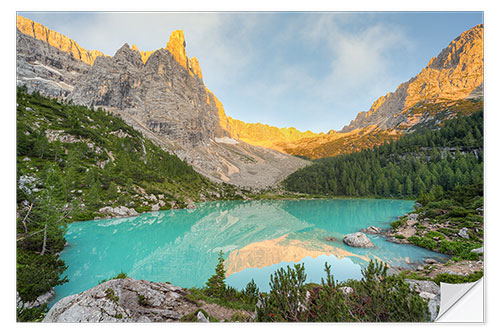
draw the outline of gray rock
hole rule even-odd
[[[428,300],[428,307],[430,314],[430,320],[433,321],[436,319],[439,313],[440,303],[440,295],[436,295],[435,297]]]
[[[97,211],[102,214],[106,214],[110,217],[124,217],[140,215],[133,208],[129,208],[124,206],[112,207],[107,206],[102,208]]]
[[[360,230],[360,232],[372,234],[379,234],[382,230],[382,228],[378,227],[376,227],[372,225],[367,228],[363,229]]]
[[[344,236],[343,241],[346,244],[353,247],[364,247],[362,248],[374,247],[373,243],[371,241],[365,234],[360,232],[355,232],[357,233],[348,234]]]
[[[394,237],[390,236],[392,237],[388,237],[387,236],[386,241],[398,244],[409,244],[409,241],[406,239],[401,239]]]
[[[482,247],[478,248],[471,250],[472,253],[482,254],[484,253],[484,249],[485,248]]]
[[[412,214],[408,214],[408,220],[417,220],[418,218],[418,214],[414,213],[410,213]]]
[[[409,279],[405,279],[405,282],[409,283],[411,289],[418,293],[425,292],[436,295],[440,294],[440,289],[438,285],[434,282],[433,281],[419,280]]]
[[[431,258],[428,258],[423,261],[427,264],[436,264],[439,262],[437,261],[436,260]]]
[[[350,287],[340,287],[339,289],[341,290],[344,295],[348,295],[354,292],[354,290]]]
[[[428,301],[428,308],[430,312],[431,322],[435,320],[438,314],[438,309],[440,305],[440,287],[435,283],[431,281],[425,281],[409,279],[405,279],[405,282],[409,283],[410,289],[418,293],[420,297]]]
[[[167,283],[157,283],[127,278],[107,281],[95,287],[78,294],[66,297],[57,302],[49,311],[43,321],[48,322],[151,322],[179,321],[182,316],[195,311],[196,305],[186,299],[187,291]]]
[[[458,236],[463,237],[461,238],[469,239],[468,230],[465,226],[464,228],[460,229],[459,234],[458,232]]]
[[[204,315],[202,311],[199,311],[197,314],[197,321],[200,322],[208,323],[209,321],[209,319]]]
[[[87,64],[72,57],[72,56],[53,47],[40,40],[24,34],[17,30],[16,41],[16,57],[17,85],[25,85],[30,93],[34,91],[39,91],[42,95],[46,95],[56,97],[65,97],[72,91],[80,76],[91,67]],[[28,106],[27,111],[32,110]]]

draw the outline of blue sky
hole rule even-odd
[[[36,13],[22,12],[18,14],[36,21],[75,40],[85,49],[96,49],[112,56],[125,42],[147,51],[164,47],[172,30],[184,29],[189,57],[196,56],[200,62],[206,86],[223,102],[227,115],[248,122],[258,122],[280,127],[294,127],[300,130],[324,131],[339,130],[353,119],[359,111],[366,111],[378,97],[395,90],[397,86],[415,76],[435,56],[463,31],[483,22],[482,12],[395,12],[263,13],[70,13]]]

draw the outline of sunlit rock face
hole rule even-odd
[[[197,171],[213,180],[226,182],[237,185],[258,188],[272,186],[309,162],[277,151],[255,146],[232,138],[230,121],[226,115],[222,104],[204,84],[200,65],[196,57],[188,58],[185,47],[184,31],[178,30],[172,33],[165,48],[152,51],[140,51],[137,46],[125,44],[111,57],[98,52],[84,50],[76,42],[33,21],[18,16],[17,31],[17,85],[27,85],[29,91],[39,91],[45,95],[66,98],[77,104],[100,107],[119,114],[127,122],[166,150],[175,154],[192,165]]]
[[[73,90],[81,75],[89,70],[90,66],[89,62],[93,62],[92,53],[82,49],[75,42],[64,36],[47,29],[36,22],[17,16],[16,44],[16,77],[17,85],[22,85],[26,86],[29,92],[38,91],[42,94],[53,97],[64,98]],[[56,44],[60,48],[52,46]],[[83,61],[83,57],[87,62]]]
[[[261,188],[275,184],[308,162],[287,155],[303,156],[314,159],[359,151],[399,137],[415,126],[432,118],[412,114],[411,109],[421,104],[460,100],[466,98],[483,98],[483,26],[479,25],[463,33],[453,41],[414,78],[400,85],[397,90],[377,99],[368,112],[360,112],[354,120],[340,132],[332,131],[325,133],[302,132],[294,128],[279,128],[258,123],[246,123],[227,116],[222,103],[204,84],[200,64],[195,57],[189,58],[186,51],[186,41],[182,30],[176,30],[170,36],[165,48],[151,51],[140,51],[137,46],[124,45],[112,58],[97,51],[86,51],[74,41],[35,22],[18,16],[17,23],[17,85],[27,85],[29,92],[37,90],[46,95],[72,99],[76,103],[99,106],[118,113],[128,122],[164,148],[184,159],[198,171],[211,179],[238,185]],[[237,143],[226,138],[236,139]]]
[[[404,119],[404,111],[408,110],[420,102],[433,102],[454,101],[467,98],[473,91],[478,97],[482,96],[483,72],[483,25],[480,24],[463,33],[454,40],[435,57],[431,59],[428,65],[415,77],[399,86],[397,90],[379,98],[367,112],[360,112],[355,119],[349,125],[344,127],[342,131],[347,132],[370,125],[376,125],[382,129],[392,128]]]
[[[80,60],[87,64],[92,65],[97,57],[105,55],[102,52],[95,50],[90,51],[83,48],[73,40],[38,23],[26,18],[17,15],[17,29],[22,33],[44,42],[70,55],[75,59]]]

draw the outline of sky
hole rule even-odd
[[[154,13],[57,12],[18,12],[22,16],[27,17],[71,38],[84,48],[90,50],[95,49],[112,56],[124,43],[136,44],[141,51],[149,51],[165,47],[171,32],[179,29],[184,30],[187,55],[198,59],[202,70],[204,83],[221,101],[228,116],[250,123],[258,122],[280,127],[294,127],[302,131],[325,132],[331,129],[338,130],[355,118],[358,112],[368,110],[377,98],[395,90],[399,85],[415,76],[457,36],[483,21],[483,12],[250,12]]]

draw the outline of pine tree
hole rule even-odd
[[[215,274],[211,276],[206,284],[207,286],[207,294],[211,296],[222,298],[225,296],[226,287],[225,280],[225,273],[223,253],[222,251],[219,251],[218,263],[215,269]]]

